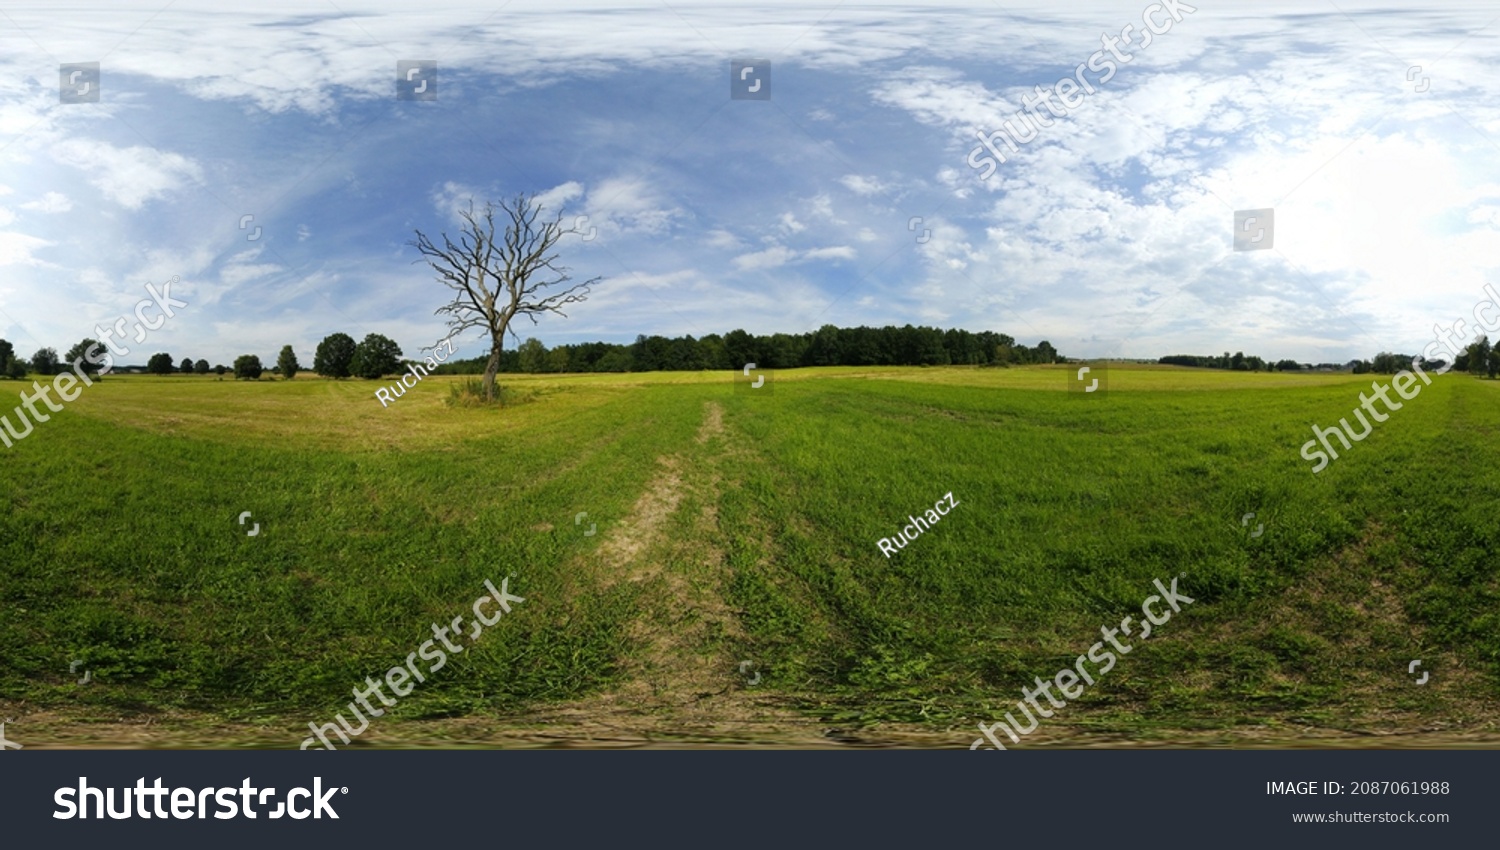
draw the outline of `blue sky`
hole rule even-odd
[[[125,361],[160,350],[226,364],[243,352],[269,357],[290,342],[308,366],[317,341],[332,331],[386,333],[410,354],[446,334],[436,310],[448,297],[406,244],[414,230],[456,233],[455,206],[530,191],[596,227],[596,239],[567,243],[562,257],[577,278],[604,277],[588,302],[517,331],[551,344],[652,334],[803,331],[825,324],[926,324],[1010,333],[1029,345],[1046,338],[1067,355],[1140,357],[1230,350],[1309,361],[1342,361],[1388,348],[1419,352],[1437,324],[1470,317],[1500,258],[1500,120],[1493,85],[1500,25],[1493,10],[1461,3],[1414,12],[1372,3],[1202,3],[1119,65],[1115,76],[1024,145],[986,181],[968,162],[977,131],[994,131],[1038,85],[1050,88],[1101,49],[1101,36],[1140,22],[1149,3],[1017,4],[647,4],[627,9],[588,4],[271,3],[228,13],[215,3],[0,6],[0,334],[23,352],[66,347],[130,310],[150,283],[181,277],[172,294],[190,304]],[[399,59],[437,60],[439,99],[418,103],[394,98]],[[59,104],[59,63],[101,62],[101,102]],[[729,61],[770,58],[771,101],[729,99]],[[1234,210],[1275,209],[1273,250],[1232,251]],[[484,346],[471,330],[459,350],[476,356]]]

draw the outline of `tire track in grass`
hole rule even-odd
[[[623,662],[622,684],[597,696],[532,712],[522,723],[550,727],[544,736],[595,744],[602,740],[643,744],[661,740],[708,741],[730,744],[768,738],[819,738],[817,723],[779,707],[780,698],[748,685],[750,674],[741,675],[731,650],[748,639],[734,611],[724,602],[723,590],[728,580],[718,518],[721,479],[715,460],[730,449],[720,404],[706,400],[703,420],[691,446],[658,459],[660,469],[628,513],[593,553],[580,559],[579,567],[589,570],[603,589],[625,581],[641,583],[642,610],[626,630],[634,650]]]

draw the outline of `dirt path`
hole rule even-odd
[[[579,566],[592,571],[601,587],[622,581],[643,582],[643,608],[627,632],[643,651],[626,661],[624,684],[611,691],[578,701],[542,708],[511,722],[563,740],[645,742],[659,739],[737,741],[763,738],[813,740],[823,737],[822,726],[779,705],[783,700],[757,689],[753,661],[743,673],[731,647],[746,638],[734,612],[723,600],[726,573],[717,508],[721,483],[714,460],[729,449],[721,406],[706,401],[703,421],[688,453],[658,457],[659,471],[627,515]]]

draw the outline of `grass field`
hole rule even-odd
[[[502,410],[448,407],[446,379],[430,378],[386,409],[373,396],[374,382],[311,379],[246,383],[191,377],[108,376],[0,458],[0,707],[25,745],[298,746],[310,721],[327,722],[366,676],[379,676],[502,577],[527,601],[357,739],[357,745],[582,745],[652,741],[806,745],[813,740],[967,747],[977,722],[1000,718],[1036,676],[1051,678],[1172,576],[1195,601],[1030,737],[1026,744],[1314,744],[1425,739],[1500,743],[1500,382],[1443,375],[1318,475],[1298,453],[1311,430],[1349,416],[1375,376],[1234,373],[1113,364],[1106,394],[1066,393],[1068,367],[807,369],[775,374],[770,393],[733,388],[725,373],[504,377],[523,402]],[[876,546],[951,490],[959,506],[891,559]],[[24,384],[0,381],[0,411],[8,412]],[[1417,686],[1407,666],[1418,658],[1431,679]],[[252,538],[236,519],[247,510],[262,530]]]

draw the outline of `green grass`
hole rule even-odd
[[[401,704],[400,718],[488,714],[600,692],[617,684],[634,645],[627,629],[651,584],[602,583],[576,566],[652,484],[660,455],[681,454],[695,474],[718,475],[716,511],[727,601],[744,629],[740,657],[759,659],[767,691],[781,691],[809,716],[857,722],[896,720],[948,725],[998,717],[1029,683],[1067,666],[1171,576],[1195,600],[1051,722],[1137,734],[1232,727],[1491,728],[1500,704],[1500,382],[1443,375],[1317,476],[1297,453],[1311,429],[1349,416],[1373,376],[1256,374],[1113,365],[1106,395],[1067,394],[1067,368],[829,368],[776,373],[771,394],[732,390],[724,373],[508,378],[521,403],[501,410],[448,405],[448,379],[429,378],[386,410],[365,381],[236,382],[208,378],[110,376],[0,458],[0,693],[40,706],[129,711],[195,710],[227,719],[321,715],[347,701],[350,686],[397,663],[501,577],[528,601]],[[875,545],[950,490],[961,505],[892,559]],[[708,400],[722,405],[729,452],[694,441]],[[70,659],[84,659],[100,687],[78,687],[67,674]],[[1412,687],[1405,666],[1420,657],[1434,676],[1430,687]],[[584,538],[572,521],[581,510],[605,533]],[[0,381],[0,411],[8,411],[21,384]],[[1266,532],[1252,540],[1239,518],[1253,511]],[[253,539],[235,521],[243,510],[262,526]]]

